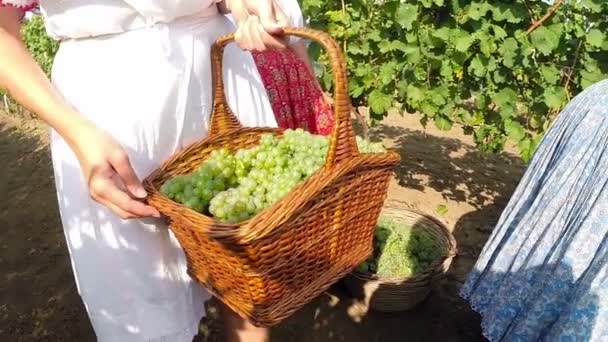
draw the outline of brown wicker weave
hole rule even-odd
[[[424,229],[432,235],[443,253],[442,258],[438,260],[426,270],[410,278],[383,278],[371,273],[365,273],[354,271],[346,277],[344,282],[349,291],[356,298],[362,299],[365,307],[380,312],[390,313],[412,309],[426,298],[431,290],[433,283],[446,273],[450,266],[453,259],[457,252],[455,239],[445,225],[435,218],[419,212],[406,209],[394,203],[387,204],[381,213],[393,218],[397,221],[415,229]]]
[[[225,46],[234,39],[232,35],[221,37],[212,47],[213,95],[214,103],[209,137],[192,145],[171,158],[144,181],[149,197],[149,202],[168,218],[169,225],[187,255],[190,275],[236,312],[258,326],[270,326],[276,324],[313,299],[347,274],[371,253],[373,233],[395,165],[399,163],[399,156],[392,152],[380,154],[359,154],[350,118],[350,100],[348,96],[343,58],[336,42],[324,33],[308,29],[290,29],[285,30],[287,34],[315,40],[325,47],[331,60],[335,82],[335,107],[336,125],[331,139],[326,165],[276,204],[247,221],[237,224],[220,223],[213,218],[196,212],[163,196],[157,189],[172,176],[193,172],[212,151],[221,147],[233,150],[255,146],[263,133],[282,134],[279,128],[242,128],[227,105],[222,77],[222,54]]]

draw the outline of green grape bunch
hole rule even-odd
[[[364,273],[374,273],[381,277],[392,278],[408,278],[426,270],[437,260],[442,256],[441,251],[436,241],[429,232],[419,229],[413,229],[400,223],[389,217],[382,217],[380,218],[375,230],[374,241],[374,250],[372,256],[357,267],[357,271]]]
[[[195,211],[210,215],[222,222],[235,223],[245,221],[271,206],[284,197],[304,180],[311,176],[324,165],[329,146],[329,137],[314,135],[301,129],[291,130],[285,131],[282,137],[277,137],[271,134],[262,134],[259,144],[253,147],[240,149],[232,153],[226,149],[215,150],[192,174],[177,176],[169,180],[161,186],[161,193]],[[361,153],[382,153],[386,151],[381,143],[372,143],[357,136],[357,143]]]

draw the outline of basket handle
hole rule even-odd
[[[285,35],[290,36],[295,36],[316,41],[327,51],[331,64],[335,85],[334,104],[335,126],[331,138],[327,158],[326,167],[330,168],[337,163],[345,159],[356,157],[359,153],[356,142],[354,129],[350,120],[351,107],[346,78],[346,70],[343,55],[336,41],[326,33],[308,28],[283,28]],[[234,33],[220,37],[213,45],[211,50],[213,95],[213,111],[211,115],[209,134],[213,135],[224,131],[241,127],[237,118],[229,108],[224,90],[223,73],[223,51],[226,45],[234,41]]]

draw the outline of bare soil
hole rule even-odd
[[[363,311],[339,284],[273,330],[273,341],[375,341],[482,341],[479,318],[457,294],[524,170],[524,164],[510,151],[491,157],[479,155],[470,137],[457,128],[446,133],[433,127],[423,130],[416,115],[392,115],[381,125],[373,129],[372,136],[397,149],[403,158],[389,192],[390,199],[402,201],[409,207],[440,217],[452,229],[458,242],[459,253],[448,275],[438,285],[426,301],[413,310],[395,316]],[[48,143],[48,131],[37,120],[0,113],[0,194],[0,287],[0,341],[95,341],[94,334],[76,290],[58,214]],[[212,313],[202,326],[200,340],[217,341],[222,327]]]

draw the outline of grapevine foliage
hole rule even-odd
[[[22,28],[22,33],[25,44],[45,73],[50,76],[53,61],[59,46],[58,42],[52,39],[47,35],[43,20],[40,16],[34,16],[24,24]]]
[[[439,129],[450,130],[455,122],[462,124],[466,133],[471,134],[483,152],[501,151],[508,139],[518,145],[522,158],[528,161],[538,141],[554,117],[572,97],[588,86],[604,78],[608,71],[608,2],[601,0],[555,1],[560,3],[555,12],[549,11],[553,5],[539,0],[498,1],[494,0],[471,1],[461,0],[359,0],[341,1],[303,0],[302,6],[313,27],[327,31],[343,45],[346,55],[350,92],[354,104],[370,106],[372,123],[381,120],[391,108],[396,107],[408,112],[421,112],[424,124],[432,120]],[[313,51],[313,57],[320,56],[324,66],[321,76],[326,86],[331,87],[326,57],[318,51]],[[547,19],[528,32],[531,27],[548,13]]]

